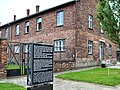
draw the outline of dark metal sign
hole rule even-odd
[[[53,82],[53,46],[51,45],[35,44],[33,44],[32,47],[31,51],[32,49],[31,56],[32,54],[31,58],[28,63],[29,67],[28,68],[27,83],[29,85],[33,85],[40,84],[48,82]]]

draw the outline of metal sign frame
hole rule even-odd
[[[27,80],[27,84],[31,86],[35,85],[42,84],[50,82],[53,82],[53,52],[54,50],[53,45],[51,45],[37,44],[33,43],[31,49],[31,54],[30,54],[31,56],[28,61],[28,69]]]

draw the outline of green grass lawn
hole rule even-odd
[[[18,65],[11,64],[7,66],[8,71],[10,69],[20,69],[19,65]]]
[[[112,86],[120,85],[120,69],[110,69],[110,76],[108,76],[108,69],[106,68],[98,68],[94,69],[88,70],[78,72],[74,72],[63,74],[56,76],[57,78],[68,79],[66,80],[80,81],[93,83],[105,85]]]
[[[16,85],[17,84],[5,83],[0,83],[0,90],[26,90],[24,87]]]
[[[12,69],[20,69],[20,66],[19,65],[9,64],[10,65],[6,66],[7,70]],[[27,66],[26,67],[27,69]]]

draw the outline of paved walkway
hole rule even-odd
[[[54,85],[53,83],[54,87],[54,90],[120,90],[120,86],[114,87],[107,86],[95,84],[91,83],[81,82],[72,81],[59,79],[58,78],[54,78]],[[18,84],[22,86],[27,87],[27,80],[26,82],[27,78],[25,77],[19,77],[12,79],[13,78],[10,79],[0,80],[0,82],[8,82]],[[67,71],[68,72],[55,73],[55,76],[63,73],[73,72],[82,70],[93,69],[91,68],[95,68],[97,67],[94,67],[90,68],[85,68],[77,70]]]
[[[59,79],[55,79],[54,90],[120,90],[120,87],[114,87],[99,85],[90,83],[80,82],[71,81]]]

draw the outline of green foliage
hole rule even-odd
[[[24,87],[16,85],[17,84],[5,83],[0,83],[0,90],[26,90]]]
[[[105,85],[111,86],[115,86],[120,84],[120,69],[110,69],[110,75],[108,78],[108,69],[106,68],[97,68],[95,69],[82,71],[78,72],[74,72],[63,74],[56,76],[57,78],[68,79],[66,80],[80,81],[93,83]]]
[[[97,17],[99,21],[102,25],[102,28],[105,33],[108,37],[110,39],[115,43],[119,46],[117,47],[120,47],[120,0],[99,0],[98,4],[97,5]]]

